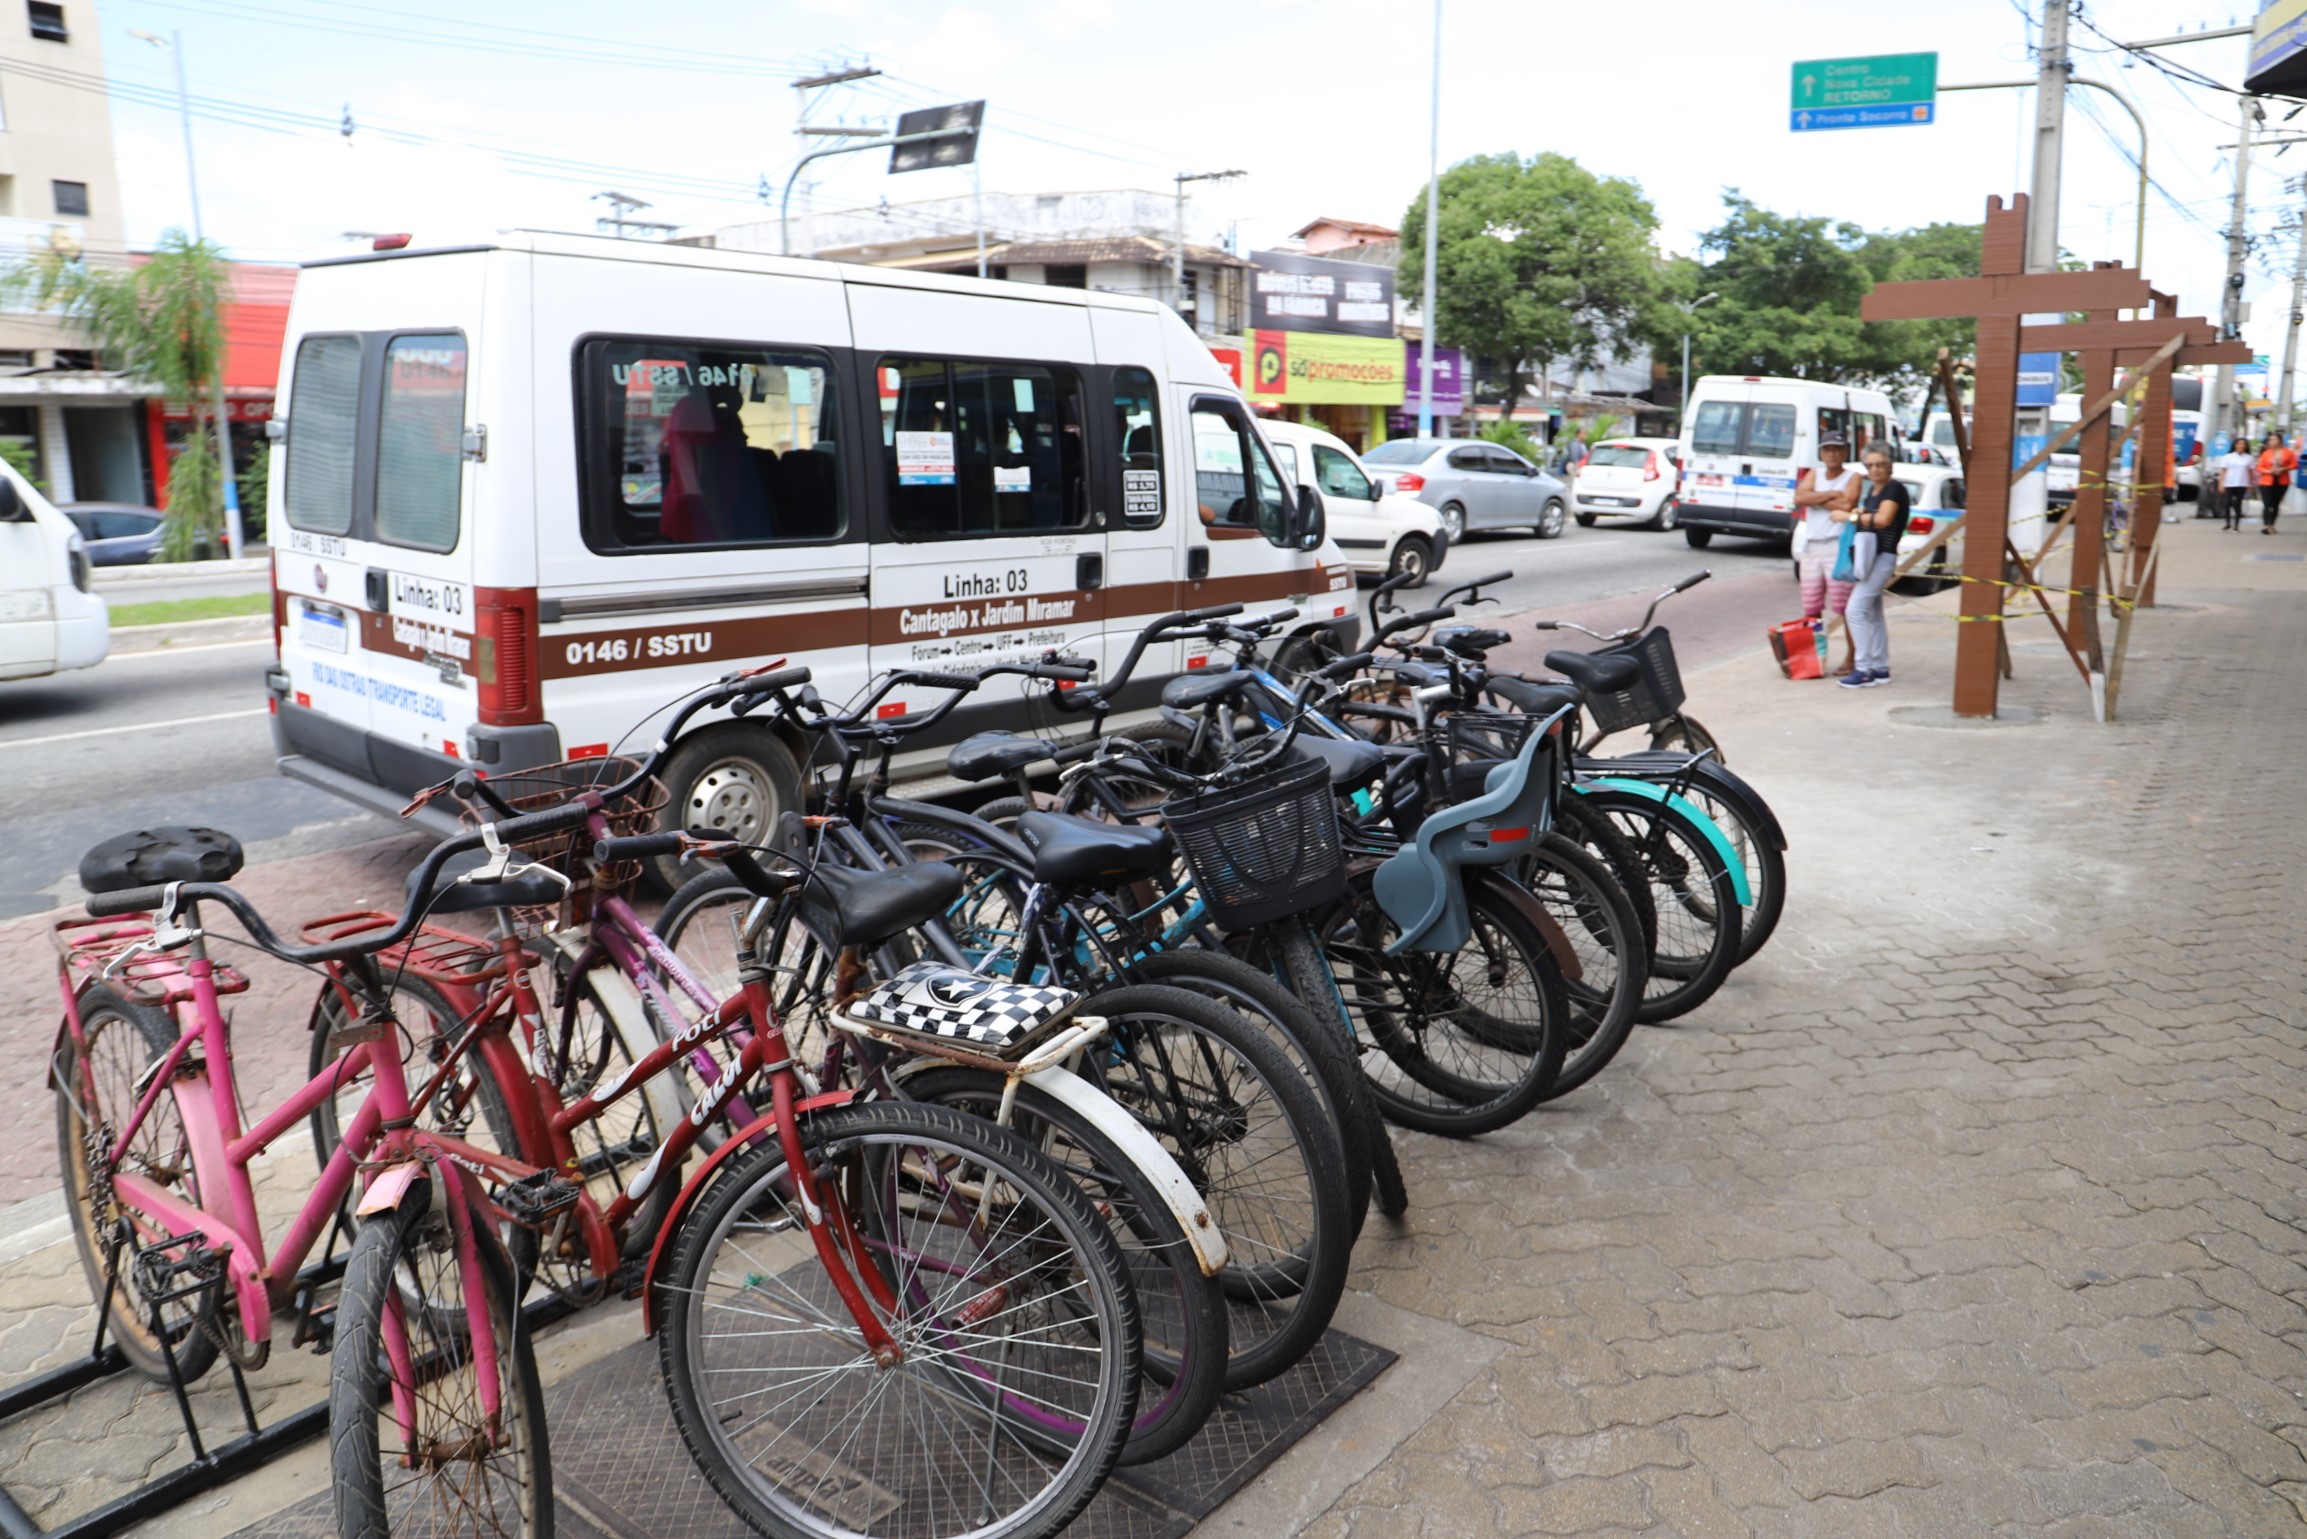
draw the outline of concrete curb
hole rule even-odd
[[[111,633],[110,655],[116,657],[237,642],[270,639],[272,622],[269,613],[115,628]]]
[[[263,556],[228,560],[182,563],[155,563],[137,566],[96,567],[92,577],[97,587],[132,587],[140,584],[240,574],[268,573],[271,568],[270,552]]]

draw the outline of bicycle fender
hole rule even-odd
[[[688,1179],[667,1215],[652,1245],[643,1278],[642,1292],[644,1336],[655,1335],[655,1279],[671,1243],[714,1171],[735,1153],[751,1148],[759,1137],[774,1133],[777,1123],[774,1114],[765,1114],[730,1134]],[[804,1114],[850,1103],[855,1098],[852,1090],[842,1089],[807,1098],[797,1103],[794,1111]]]
[[[1752,908],[1755,902],[1744,864],[1717,823],[1685,798],[1645,781],[1607,777],[1576,783],[1573,788],[1582,794],[1590,790],[1606,789],[1624,792],[1666,804],[1689,819],[1717,852],[1732,880],[1736,897],[1741,907]]]
[[[1083,1115],[1152,1181],[1192,1247],[1204,1276],[1216,1276],[1226,1264],[1229,1250],[1202,1196],[1177,1163],[1143,1125],[1108,1094],[1058,1064],[1024,1076],[1024,1081]]]
[[[1789,847],[1783,827],[1764,798],[1746,781],[1716,758],[1698,759],[1684,753],[1655,750],[1600,760],[1580,759],[1580,768],[1602,770],[1613,765],[1630,776],[1655,773],[1663,777],[1685,771],[1708,783],[1711,790],[1724,801],[1733,804],[1763,839],[1782,852]]]
[[[1575,981],[1583,978],[1583,967],[1568,938],[1548,909],[1520,883],[1493,871],[1479,878],[1483,884],[1493,888],[1541,932],[1565,980]]]
[[[360,1218],[397,1210],[413,1199],[419,1209],[429,1205],[432,1185],[422,1162],[410,1159],[390,1165],[371,1179],[358,1202],[356,1213]]]

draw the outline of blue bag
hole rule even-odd
[[[1831,574],[1831,580],[1838,582],[1856,583],[1862,575],[1856,564],[1854,548],[1858,529],[1854,521],[1841,524],[1836,558]]]

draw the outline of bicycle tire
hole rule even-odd
[[[1449,954],[1417,953],[1389,956],[1384,948],[1395,927],[1376,902],[1369,872],[1351,878],[1347,895],[1316,927],[1355,1031],[1365,1076],[1382,1115],[1401,1126],[1449,1137],[1476,1136],[1508,1127],[1541,1101],[1557,1072],[1567,1043],[1569,1006],[1558,964],[1539,929],[1493,879],[1469,881],[1467,896],[1473,924],[1466,947]],[[1503,998],[1498,991],[1516,977],[1529,980],[1525,997]]]
[[[1131,1430],[1119,1461],[1124,1466],[1142,1464],[1175,1452],[1195,1436],[1223,1394],[1229,1335],[1227,1299],[1217,1277],[1204,1275],[1186,1234],[1156,1187],[1086,1116],[1030,1084],[1021,1084],[1015,1097],[1011,1129],[1068,1172],[1108,1222],[1135,1291],[1144,1338],[1142,1375]],[[951,1065],[935,1065],[899,1077],[900,1092],[910,1100],[958,1109],[992,1122],[1000,1112],[1005,1081],[999,1073]]]
[[[1677,751],[1696,754],[1712,750],[1718,762],[1723,758],[1718,742],[1708,730],[1694,718],[1679,711],[1653,725],[1650,736],[1650,748],[1661,751]]]
[[[813,1114],[798,1131],[824,1195],[894,1258],[920,1234],[893,1205],[901,1179],[912,1177],[916,1210],[950,1210],[951,1176],[1004,1201],[996,1251],[1023,1252],[1026,1241],[1004,1242],[1012,1216],[1031,1207],[1029,1240],[1043,1242],[1031,1267],[979,1288],[951,1262],[938,1269],[883,1266],[883,1282],[908,1308],[873,1306],[906,1355],[887,1369],[862,1350],[854,1320],[840,1304],[787,1196],[794,1188],[780,1141],[764,1140],[717,1174],[680,1232],[661,1290],[660,1358],[674,1421],[705,1479],[748,1524],[777,1539],[819,1539],[851,1534],[908,1505],[933,1502],[948,1477],[932,1459],[890,1467],[878,1458],[887,1439],[868,1437],[845,1415],[913,1395],[926,1428],[930,1409],[985,1418],[996,1433],[938,1424],[957,1465],[997,1462],[1022,1501],[992,1518],[973,1505],[966,1520],[912,1525],[934,1535],[967,1530],[988,1539],[1047,1539],[1080,1513],[1112,1470],[1131,1431],[1142,1344],[1134,1298],[1109,1228],[1071,1178],[1011,1132],[949,1109],[899,1102],[870,1102]],[[976,1356],[929,1342],[979,1341],[975,1327],[1016,1315],[1046,1279],[1063,1282],[1052,1303],[1083,1296],[1036,1330],[1037,1340],[1069,1325],[1083,1334],[1084,1381],[1034,1369],[1040,1399],[1084,1430],[1060,1443],[979,1365]],[[805,1387],[733,1429],[738,1409],[763,1406],[774,1390],[747,1387],[787,1371],[774,1362],[739,1363],[739,1351],[796,1357],[823,1343],[828,1364],[803,1358],[789,1372]],[[830,1460],[814,1445],[782,1450],[822,1418],[841,1442]],[[832,1466],[845,1473],[833,1500],[847,1510],[809,1509]],[[802,1331],[779,1334],[760,1326],[782,1308]],[[965,1311],[1005,1289],[994,1315],[970,1321]],[[741,1334],[708,1331],[717,1314],[738,1313]],[[926,1298],[923,1277],[957,1278],[941,1298]],[[784,1426],[768,1422],[804,1394],[813,1396]],[[855,1372],[860,1388],[844,1394],[835,1376]],[[982,1219],[941,1226],[967,1238]],[[802,1480],[814,1483],[807,1497],[787,1490]],[[736,1238],[750,1222],[762,1238]]]
[[[1583,796],[1567,794],[1557,799],[1553,831],[1577,844],[1604,862],[1634,910],[1642,930],[1644,949],[1641,960],[1645,975],[1656,940],[1658,917],[1646,869],[1637,848],[1609,818],[1586,808]]]
[[[1384,1217],[1399,1218],[1408,1211],[1406,1184],[1389,1131],[1354,1050],[1352,1023],[1328,962],[1302,914],[1278,922],[1264,930],[1293,992],[1312,1012],[1337,1059],[1344,1087],[1337,1098],[1355,1107],[1354,1118],[1360,1123],[1364,1158],[1369,1168],[1370,1198]]]
[[[1781,918],[1786,897],[1787,875],[1783,851],[1757,828],[1736,800],[1711,787],[1705,774],[1699,774],[1679,793],[1715,822],[1729,840],[1744,869],[1752,899],[1741,914],[1739,946],[1732,966],[1740,966],[1753,957],[1770,940]]]
[[[344,1275],[330,1375],[330,1454],[338,1532],[346,1539],[470,1539],[494,1535],[552,1539],[554,1506],[542,1391],[529,1334],[518,1313],[512,1265],[494,1239],[485,1209],[457,1180],[454,1192],[434,1189],[431,1201],[408,1200],[385,1221],[370,1221],[355,1237]],[[478,1353],[470,1339],[464,1299],[480,1288],[493,1329],[500,1413],[493,1421],[480,1416]],[[457,1260],[456,1227],[444,1205],[462,1200],[478,1263],[470,1268]],[[430,1489],[461,1470],[466,1480],[454,1494]],[[405,1402],[419,1419],[412,1438],[400,1420]]]
[[[1575,793],[1586,807],[1614,821],[1640,855],[1659,922],[1639,1021],[1656,1025],[1685,1015],[1711,999],[1736,963],[1741,911],[1732,877],[1709,840],[1686,815],[1666,804],[1633,793],[1582,789]]]
[[[1587,1083],[1611,1061],[1632,1033],[1647,979],[1646,948],[1634,907],[1606,863],[1563,835],[1548,833],[1514,870],[1519,883],[1549,912],[1581,964],[1579,978],[1563,980],[1570,1006],[1571,1034],[1562,1063],[1544,1099],[1553,1100]]]
[[[1234,1306],[1226,1387],[1234,1391],[1266,1382],[1300,1361],[1326,1330],[1342,1296],[1350,1265],[1351,1231],[1343,1183],[1322,1178],[1344,1160],[1336,1129],[1314,1087],[1264,1031],[1216,1001],[1175,987],[1125,983],[1093,994],[1078,1006],[1080,1015],[1107,1017],[1112,1050],[1091,1055],[1079,1072],[1097,1081],[1167,1148],[1205,1199],[1230,1251],[1222,1282]]]
[[[130,1003],[103,985],[90,983],[75,996],[87,1052],[66,1035],[55,1075],[58,1152],[65,1208],[92,1302],[106,1299],[107,1254],[121,1226],[135,1223],[115,1196],[100,1202],[96,1192],[110,1185],[108,1147],[138,1106],[137,1082],[178,1040],[176,1024],[166,1012]],[[125,1244],[115,1259],[115,1280],[104,1333],[139,1374],[162,1384],[170,1382],[167,1355],[173,1349],[180,1377],[188,1384],[205,1374],[218,1356],[217,1318],[229,1289],[221,1283],[188,1307],[182,1300],[162,1310],[159,1330]],[[182,1190],[188,1201],[199,1202],[185,1126],[172,1092],[156,1100],[127,1155],[142,1176]]]

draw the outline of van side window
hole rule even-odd
[[[310,336],[297,345],[289,410],[290,434],[286,454],[282,505],[292,527],[317,534],[342,535],[351,527],[361,344],[356,336]]]
[[[1753,403],[1742,453],[1764,459],[1786,459],[1792,456],[1796,432],[1796,408],[1791,404]]]
[[[1122,459],[1122,522],[1135,529],[1160,526],[1164,515],[1162,479],[1162,441],[1156,380],[1149,371],[1136,367],[1116,368],[1113,382],[1116,416]]]
[[[454,549],[459,537],[467,349],[464,337],[452,334],[395,336],[387,345],[379,413],[375,498],[375,537],[386,543],[438,551]]]
[[[1370,482],[1361,469],[1346,455],[1325,445],[1315,444],[1312,448],[1317,483],[1323,494],[1351,500],[1372,500]]]
[[[752,547],[834,539],[844,530],[837,455],[837,378],[830,356],[810,350],[682,341],[595,339],[581,348],[583,532],[588,547],[601,554],[625,554],[706,547]]]
[[[1205,527],[1253,527],[1275,545],[1288,546],[1283,482],[1262,442],[1250,429],[1246,412],[1232,401],[1204,398],[1195,401],[1190,418],[1195,452],[1197,514]]]
[[[1044,365],[885,357],[877,372],[882,418],[882,452],[892,528],[900,540],[981,537],[1075,529],[1088,524],[1080,383],[1073,371]]]
[[[1739,452],[1746,409],[1745,403],[1716,400],[1700,402],[1691,430],[1693,454],[1734,455]]]
[[[1845,409],[1820,407],[1818,411],[1817,429],[1819,436],[1816,442],[1823,442],[1825,435],[1831,432],[1842,434],[1848,447],[1848,463],[1857,464],[1859,459],[1860,441],[1852,437],[1854,416]]]
[[[1297,485],[1301,479],[1296,446],[1288,443],[1277,443],[1272,446],[1280,468],[1282,477],[1286,484]]]

